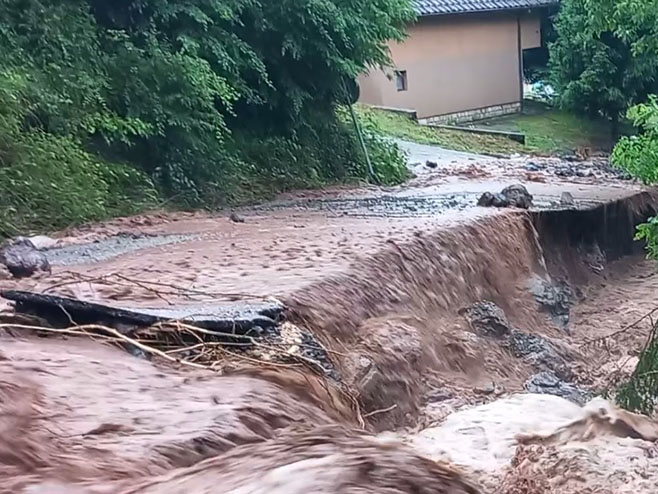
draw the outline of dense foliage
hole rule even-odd
[[[556,21],[557,41],[550,46],[550,68],[552,81],[564,107],[596,116],[601,115],[612,120],[615,126],[620,116],[629,106],[645,101],[648,95],[658,91],[658,0],[562,0],[560,12]]]
[[[387,40],[403,38],[403,26],[414,16],[407,0],[197,0],[5,0],[0,3],[0,230],[0,234],[11,234],[23,228],[56,226],[126,212],[150,204],[163,194],[189,205],[213,205],[259,197],[278,190],[366,176],[365,162],[353,129],[335,108],[345,99],[345,81],[352,80],[367,67],[388,63]],[[394,181],[403,179],[402,158],[395,147],[365,132],[379,180]]]
[[[658,97],[651,95],[647,102],[630,108],[627,115],[639,131],[639,135],[621,138],[613,152],[612,162],[646,184],[658,185]],[[655,405],[658,400],[658,324],[653,328],[646,345],[640,354],[638,364],[632,376],[620,389],[617,395],[617,402],[628,409],[649,413],[653,413]],[[636,239],[644,241],[649,259],[658,260],[658,218],[652,217],[645,223],[638,226]]]

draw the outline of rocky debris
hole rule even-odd
[[[525,209],[529,209],[533,204],[533,197],[523,185],[519,184],[515,184],[505,188],[499,193],[495,194],[490,192],[485,192],[479,199],[477,205],[483,207],[515,207]]]
[[[549,313],[554,322],[564,330],[567,331],[570,315],[570,309],[574,295],[573,291],[566,281],[559,281],[555,284],[542,279],[537,279],[532,281],[530,290],[535,299],[542,309]]]
[[[561,356],[552,344],[547,340],[540,336],[526,333],[516,330],[512,330],[508,339],[507,346],[515,357],[520,358],[529,363],[539,371],[549,371],[554,373],[562,379],[570,379],[572,374],[565,358]]]
[[[57,247],[61,241],[44,235],[37,235],[29,238],[29,240],[36,249],[41,250],[51,249]]]
[[[0,255],[0,262],[5,265],[14,278],[24,278],[32,276],[39,271],[45,271],[50,272],[51,268],[48,260],[44,253],[37,249],[30,239],[22,237],[17,237],[1,250]]]
[[[524,167],[527,171],[532,172],[536,172],[544,170],[546,167],[546,165],[542,163],[538,163],[533,161],[529,161]]]
[[[560,199],[560,205],[564,207],[574,207],[575,205],[575,201],[573,196],[570,192],[564,191],[566,192],[562,192]]]
[[[475,303],[468,307],[460,310],[459,314],[465,316],[474,332],[482,336],[504,337],[510,334],[510,325],[503,310],[493,302],[489,301],[481,301]]]
[[[545,394],[562,397],[572,402],[582,406],[591,398],[588,392],[582,390],[574,384],[561,380],[553,372],[545,371],[531,376],[525,383],[524,388],[530,393]]]
[[[429,161],[426,161],[425,165],[427,168],[434,169],[438,167],[438,164],[435,162],[431,161],[427,160]]]
[[[234,212],[232,212],[229,218],[232,222],[237,223],[243,223],[245,222],[245,218],[242,216]]]
[[[485,192],[479,199],[477,205],[481,207],[497,207],[501,208],[510,206],[507,200],[502,194],[498,193],[494,194],[489,192]]]

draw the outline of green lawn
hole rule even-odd
[[[499,154],[507,155],[518,152],[523,152],[524,147],[520,144],[504,137],[483,135],[455,130],[442,129],[419,125],[415,120],[405,114],[371,108],[363,105],[356,105],[355,108],[360,119],[367,126],[373,127],[385,135],[423,144],[433,144],[449,149],[478,153]]]
[[[535,102],[525,102],[523,113],[472,123],[467,125],[484,129],[520,132],[526,134],[526,144],[522,145],[505,137],[476,134],[467,132],[422,126],[405,114],[375,109],[357,104],[357,112],[365,124],[375,128],[383,134],[424,144],[434,144],[450,149],[488,154],[532,153],[545,155],[569,153],[588,147],[593,151],[610,151],[612,144],[609,125],[603,122],[590,120],[564,111],[554,109]]]
[[[543,154],[570,153],[583,148],[589,148],[593,151],[610,151],[613,144],[609,123],[599,120],[594,120],[579,116],[565,111],[552,108],[538,102],[526,101],[522,113],[474,123],[474,126],[495,130],[504,130],[520,132],[526,134],[526,151]]]

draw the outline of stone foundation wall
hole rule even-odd
[[[521,111],[521,102],[515,102],[501,105],[497,105],[478,109],[465,111],[419,119],[418,122],[423,125],[432,124],[455,124],[479,120],[501,116],[509,114],[517,113]]]

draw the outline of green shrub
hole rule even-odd
[[[25,228],[50,228],[132,211],[154,202],[155,189],[171,203],[184,207],[210,207],[260,198],[278,191],[367,178],[365,161],[353,129],[336,116],[335,106],[342,101],[341,87],[368,68],[388,63],[388,40],[404,38],[404,24],[414,19],[409,0],[367,0],[355,3],[335,0],[284,0],[276,2],[254,2],[250,0],[120,0],[4,0],[0,7],[0,191],[5,191],[3,221],[7,234]],[[376,166],[377,180],[387,183],[400,181],[405,174],[400,155],[392,145],[367,132],[366,140]]]
[[[641,133],[636,136],[622,138],[614,149],[612,157],[613,163],[647,184],[655,185],[658,181],[658,98],[650,96],[647,102],[630,108],[627,115]],[[652,414],[658,398],[658,325],[655,325],[650,334],[648,340],[639,357],[639,362],[631,378],[620,387],[617,394],[617,402],[626,409]],[[649,259],[658,260],[658,218],[654,217],[638,227],[635,239],[644,241]]]

